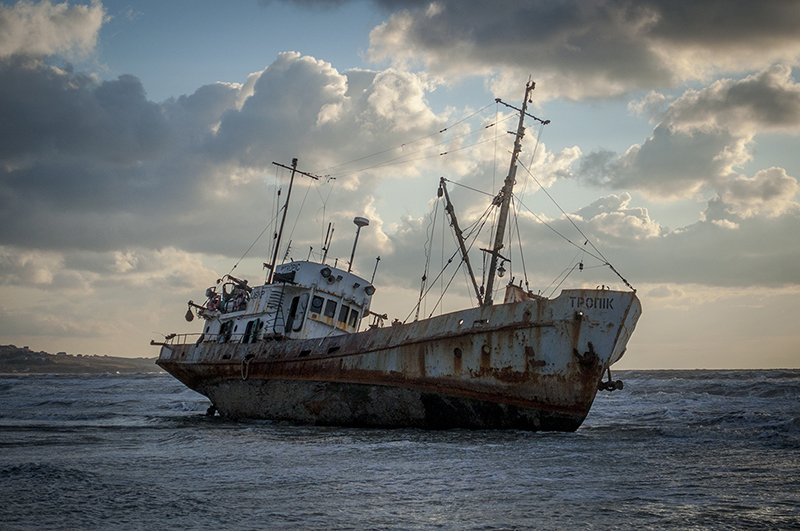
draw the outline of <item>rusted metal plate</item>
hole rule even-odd
[[[157,363],[191,388],[208,396],[221,413],[232,418],[267,418],[297,422],[340,425],[493,428],[572,431],[578,427],[590,409],[605,369],[620,357],[641,310],[634,293],[603,290],[571,290],[552,300],[534,300],[470,309],[404,325],[318,339],[267,341],[248,344],[216,342],[212,339],[193,344],[165,345]]]

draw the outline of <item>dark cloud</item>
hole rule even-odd
[[[796,42],[800,35],[798,24],[800,17],[800,5],[792,0],[772,0],[760,1],[755,4],[749,0],[707,0],[702,2],[663,0],[645,0],[639,3],[645,9],[649,9],[658,16],[652,27],[652,35],[681,45],[693,43],[717,49],[733,47],[747,47],[767,50],[771,48],[781,46],[788,42]]]
[[[645,283],[669,283],[727,287],[760,286],[779,287],[800,284],[800,269],[790,266],[800,261],[800,241],[786,235],[800,232],[800,204],[786,205],[781,212],[746,216],[735,213],[737,206],[719,197],[712,198],[700,221],[686,227],[669,231],[650,218],[647,210],[630,205],[630,196],[606,196],[570,216],[592,242],[596,244],[613,265],[635,285]],[[575,247],[571,257],[567,252],[551,253],[557,243],[562,248],[564,243],[548,238],[542,225],[526,221],[521,231],[525,236],[523,244],[534,252],[525,259],[549,270],[558,270],[574,259]],[[598,282],[621,282],[611,272],[602,268],[597,273],[591,268],[603,264],[588,255],[578,255],[588,267],[581,279],[598,278]],[[562,218],[548,222],[559,232],[567,236],[581,248],[584,241],[567,220]],[[593,254],[594,250],[587,246],[586,250]]]
[[[372,33],[371,53],[375,60],[388,59],[402,65],[408,61],[420,61],[432,72],[447,75],[495,74],[505,70],[502,76],[533,73],[543,89],[541,95],[579,98],[619,94],[635,90],[672,86],[683,80],[702,77],[712,65],[725,69],[760,68],[777,61],[795,61],[800,54],[800,6],[795,2],[780,0],[758,2],[713,0],[709,2],[641,0],[633,2],[604,0],[552,2],[541,0],[522,2],[505,0],[488,5],[478,0],[444,0],[420,6],[413,1]],[[503,79],[495,80],[495,90],[503,90]]]
[[[188,199],[194,197],[209,169],[191,175],[197,167],[188,156],[193,150],[185,141],[195,135],[175,128],[163,107],[147,100],[142,84],[133,76],[125,75],[115,80],[98,83],[84,75],[51,67],[39,61],[16,56],[0,61],[0,134],[5,140],[0,148],[0,243],[47,248],[112,248],[117,245],[158,239],[157,215],[168,221],[172,215],[178,218]],[[183,125],[209,127],[202,117],[187,118],[191,113],[183,99],[170,105],[182,109]]]
[[[139,246],[154,248],[172,245],[184,250],[238,255],[269,221],[276,161],[287,164],[298,155],[305,170],[321,169],[368,154],[440,128],[444,122],[425,105],[421,80],[412,74],[363,72],[339,73],[327,63],[289,52],[241,85],[218,83],[202,87],[193,94],[159,104],[151,102],[138,79],[128,75],[100,83],[87,76],[17,56],[0,61],[0,134],[9,139],[0,149],[0,244],[27,248],[106,251]],[[330,197],[327,212],[344,218],[362,214],[384,169],[353,173],[347,170],[334,181],[340,191],[360,187],[359,199],[313,191],[311,200]],[[326,185],[300,181],[298,194]],[[302,238],[317,239],[312,232]]]
[[[643,144],[631,147],[624,155],[618,157],[613,153],[606,151],[592,152],[580,161],[578,173],[585,182],[610,188],[636,190],[658,198],[676,198],[690,196],[712,186],[719,178],[725,167],[725,162],[717,157],[732,143],[732,137],[724,132],[709,132],[700,130],[689,132],[679,131],[661,123]]]
[[[489,8],[483,1],[437,2],[438,9],[419,10],[407,15],[398,15],[386,25],[373,31],[373,50],[378,56],[382,53],[401,56],[408,51],[419,54],[433,71],[457,73],[478,67],[490,71],[511,67],[537,72],[537,78],[548,71],[558,70],[573,83],[581,84],[581,79],[605,80],[612,83],[637,83],[651,87],[660,86],[670,81],[670,71],[662,66],[654,52],[646,47],[638,46],[627,16],[620,16],[618,7],[604,3],[568,2],[501,2]]]
[[[157,157],[169,148],[169,133],[159,107],[146,99],[144,89],[136,77],[125,75],[116,80],[97,84],[85,75],[48,66],[36,60],[16,56],[0,60],[0,136],[6,140],[0,145],[0,156],[6,163],[23,165],[32,158],[64,155],[89,157],[97,161],[106,161],[122,165]]]
[[[155,250],[173,248],[171,258],[199,271],[193,279],[207,274],[180,253],[240,257],[274,215],[274,161],[287,163],[297,155],[308,170],[336,167],[335,191],[301,178],[294,195],[314,217],[315,224],[297,223],[290,256],[304,258],[320,239],[316,226],[334,220],[338,227],[333,255],[348,256],[353,216],[366,214],[374,221],[364,235],[356,267],[368,272],[374,265],[374,254],[381,253],[388,285],[413,290],[428,234],[428,220],[409,217],[393,228],[374,207],[379,183],[389,175],[423,187],[411,179],[422,171],[445,173],[474,188],[485,189],[495,173],[493,144],[472,148],[468,162],[432,162],[422,148],[434,146],[438,139],[407,147],[409,139],[422,138],[456,120],[459,112],[450,108],[448,117],[434,115],[425,98],[431,88],[423,77],[400,70],[340,72],[327,63],[289,51],[241,84],[216,83],[199,88],[195,93],[158,104],[149,101],[140,80],[128,74],[107,82],[18,55],[0,60],[0,133],[11,140],[0,147],[0,245],[10,249],[0,264],[5,284],[47,285],[67,289],[113,282],[134,286],[140,277],[176,286],[180,277]],[[777,168],[749,179],[728,174],[733,161],[741,160],[742,132],[728,126],[744,115],[754,127],[791,128],[795,89],[789,69],[774,67],[754,77],[689,93],[672,104],[651,138],[620,156],[598,150],[582,159],[576,173],[584,181],[611,188],[642,191],[661,198],[683,196],[701,190],[717,190],[725,207],[684,233],[669,233],[625,194],[604,197],[574,214],[588,236],[614,249],[621,258],[642,264],[633,249],[650,248],[655,255],[683,237],[703,239],[708,231],[724,230],[724,237],[741,234],[771,217],[791,226],[796,180]],[[545,251],[538,259],[536,271],[557,270],[572,259],[576,250],[563,244],[558,235],[530,213],[519,214],[519,237],[527,246]],[[592,18],[572,3],[548,7],[538,35],[527,39],[545,44]],[[545,186],[572,175],[573,163],[581,154],[577,147],[554,154],[541,145],[534,167]],[[401,153],[419,153],[420,162],[400,168],[381,165],[397,154],[363,163],[361,173],[337,165],[380,151],[388,146],[400,146]],[[486,209],[486,198],[452,190],[465,227]],[[504,40],[487,25],[471,37],[501,48]],[[653,279],[668,281],[675,270],[644,262]],[[559,233],[575,232],[568,219],[549,220]],[[708,274],[679,267],[683,279],[707,279]],[[268,255],[269,233],[254,250],[254,255]],[[440,34],[425,46],[448,46]],[[462,39],[469,28],[453,27],[448,30]],[[468,12],[472,3],[443,7]],[[299,205],[290,210],[289,224],[296,223]],[[711,124],[702,111],[709,116],[731,116]],[[514,275],[520,275],[520,261],[514,257]],[[454,136],[464,134],[471,127],[464,123]],[[473,262],[482,262],[478,242]],[[531,272],[531,276],[547,284],[546,276]],[[452,147],[477,141],[458,140]],[[524,9],[545,9],[539,3]]]

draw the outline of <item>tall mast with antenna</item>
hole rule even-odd
[[[320,179],[317,176],[297,170],[298,158],[293,158],[291,168],[273,161],[274,166],[275,165],[292,171],[288,190],[281,222],[276,241],[271,264],[269,264],[270,272],[267,281],[268,284],[273,282],[274,272],[277,265],[277,256],[279,251],[280,243],[287,214],[294,179],[296,172],[316,180]]]
[[[495,200],[500,202],[500,209],[493,247],[490,252],[492,256],[489,269],[486,290],[484,296],[483,305],[488,306],[494,304],[492,299],[494,279],[496,275],[500,250],[505,246],[503,242],[516,173],[518,157],[521,151],[521,142],[525,132],[524,121],[528,101],[531,93],[535,87],[535,83],[529,80],[526,86],[525,96],[520,110],[518,127],[516,132],[514,146],[511,159],[509,172],[504,182],[503,188]]]

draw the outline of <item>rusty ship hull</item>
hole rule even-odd
[[[157,364],[190,388],[208,397],[219,414],[230,419],[264,419],[306,424],[373,427],[504,429],[575,431],[587,416],[606,370],[622,356],[642,309],[634,292],[582,289],[565,291],[555,299],[540,298],[463,310],[411,323],[322,338],[283,340],[261,340],[255,343],[219,342],[178,336],[162,346]]]
[[[355,216],[356,234],[347,270],[325,264],[333,230],[329,224],[320,263],[308,260],[279,263],[278,256],[295,175],[320,178],[298,170],[296,157],[290,166],[273,163],[292,172],[270,263],[263,264],[270,271],[263,286],[250,287],[247,281],[226,275],[206,290],[206,302],[202,306],[189,300],[186,318],[192,321],[194,312],[205,320],[203,332],[195,337],[171,335],[162,345],[158,364],[189,387],[207,396],[213,404],[208,411],[234,419],[245,418],[339,426],[550,430],[574,431],[583,423],[600,388],[612,390],[622,386],[610,381],[610,367],[622,357],[642,309],[631,284],[617,274],[632,291],[617,291],[604,288],[565,290],[551,300],[511,282],[506,288],[503,304],[494,304],[495,281],[504,276],[505,264],[511,261],[504,241],[529,102],[536,84],[529,80],[520,109],[496,100],[520,113],[508,174],[490,206],[498,209],[490,248],[483,249],[489,266],[479,287],[468,253],[478,233],[468,242],[458,222],[443,176],[436,197],[442,199],[461,257],[475,293],[477,307],[406,323],[397,320],[387,327],[381,326],[388,317],[370,310],[379,258],[370,280],[351,272],[360,230],[369,225],[369,219]],[[426,293],[427,263],[416,312]],[[366,331],[359,331],[368,316],[376,318]],[[544,126],[550,121],[530,116]],[[609,382],[601,382],[607,371]]]

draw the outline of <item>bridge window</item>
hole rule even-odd
[[[358,319],[359,313],[356,309],[352,309],[350,313],[349,322],[349,326],[354,327],[356,327],[358,323]]]
[[[339,314],[338,321],[342,323],[347,323],[348,314],[349,310],[349,307],[345,305],[342,305],[341,309]]]
[[[324,314],[327,317],[333,318],[335,314],[337,305],[336,301],[332,300],[327,300],[326,303]]]

